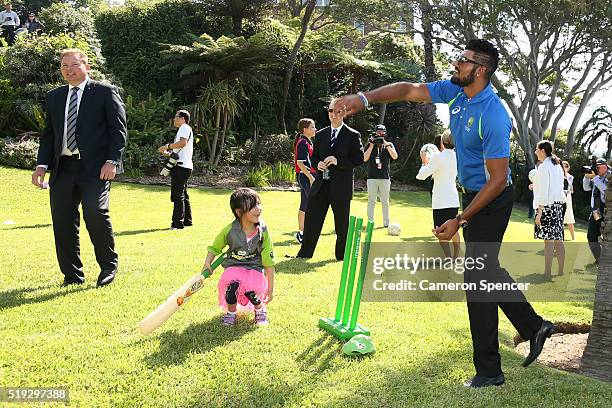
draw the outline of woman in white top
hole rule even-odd
[[[567,180],[567,188],[564,188],[566,195],[566,209],[563,222],[567,225],[571,236],[572,242],[575,238],[575,234],[574,227],[575,221],[573,209],[572,196],[574,191],[573,188],[573,184],[574,176],[570,174],[570,165],[568,161],[563,161],[562,163],[564,171],[565,176],[565,180]]]
[[[565,255],[563,229],[563,213],[566,197],[563,190],[564,180],[564,173],[559,159],[552,154],[553,146],[551,142],[546,140],[538,142],[535,153],[542,162],[538,167],[534,185],[534,205],[537,206],[534,237],[545,241],[545,277],[551,277],[551,272],[553,256],[553,252],[556,252],[558,263],[559,275],[563,275],[563,267]]]
[[[456,217],[458,213],[459,203],[459,198],[456,186],[457,168],[457,161],[450,130],[446,130],[441,136],[436,137],[436,145],[441,152],[431,157],[425,152],[421,153],[422,166],[417,174],[416,178],[424,181],[427,177],[432,176],[434,184],[432,194],[432,203],[434,228],[440,226],[445,222]],[[457,232],[452,238],[454,253],[454,257],[458,257],[460,245],[460,237]],[[451,252],[448,242],[444,241],[439,241],[446,257],[451,257]]]

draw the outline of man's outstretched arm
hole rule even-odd
[[[431,102],[431,97],[427,85],[425,84],[402,82],[398,82],[381,87],[371,91],[364,92],[364,95],[370,105],[380,103],[401,101],[420,102]],[[337,114],[341,114],[345,117],[353,115],[366,109],[364,102],[359,95],[346,95],[336,99],[334,105]]]

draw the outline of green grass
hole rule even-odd
[[[121,407],[278,407],[406,407],[410,406],[459,407],[610,406],[612,385],[533,364],[528,370],[520,367],[522,358],[511,349],[514,330],[504,316],[500,318],[500,342],[507,384],[497,389],[465,390],[459,383],[473,374],[470,338],[465,303],[363,303],[360,322],[371,329],[378,352],[361,360],[343,357],[340,344],[316,328],[318,317],[332,315],[341,263],[333,261],[333,220],[329,215],[314,258],[308,262],[284,258],[284,254],[296,254],[298,247],[291,238],[297,222],[298,192],[261,192],[265,217],[272,231],[278,259],[275,300],[269,305],[270,327],[255,328],[251,316],[242,317],[234,329],[219,325],[220,311],[216,303],[216,274],[188,305],[148,338],[136,331],[137,323],[201,267],[208,244],[221,227],[232,219],[228,206],[229,191],[205,189],[191,190],[195,226],[181,231],[168,231],[171,212],[168,187],[113,184],[111,210],[121,267],[115,283],[103,289],[94,288],[98,270],[86,230],[82,228],[82,254],[87,281],[84,287],[60,288],[61,278],[55,256],[47,191],[31,187],[29,171],[0,168],[0,222],[13,219],[14,225],[0,225],[0,334],[0,386],[68,386],[72,406]],[[390,239],[381,228],[374,233],[374,241],[430,238],[431,216],[428,193],[393,193],[392,198],[392,219],[403,223],[402,237]],[[575,303],[535,303],[536,310],[552,320],[587,322],[592,318],[591,305]],[[521,241],[532,234],[532,225],[517,209],[507,233],[508,240]],[[366,195],[359,192],[353,202],[353,214],[365,217]],[[585,230],[579,229],[577,239],[585,241]]]

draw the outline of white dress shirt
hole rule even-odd
[[[434,182],[432,194],[432,209],[455,208],[459,208],[459,198],[456,186],[457,170],[457,163],[455,151],[452,149],[444,149],[443,151],[432,156],[428,164],[421,167],[416,177],[418,180],[424,180],[431,175]]]
[[[548,156],[538,167],[536,177],[534,183],[534,208],[541,206],[546,206],[557,202],[566,203],[566,196],[563,190],[564,184],[564,172],[560,164],[555,165]]]

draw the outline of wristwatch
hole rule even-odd
[[[106,162],[114,165],[117,166],[119,165],[119,162],[114,160],[108,159],[110,160],[106,160]]]
[[[461,214],[458,214],[455,218],[458,222],[459,223],[459,227],[463,228],[468,225],[468,221],[463,219]]]

